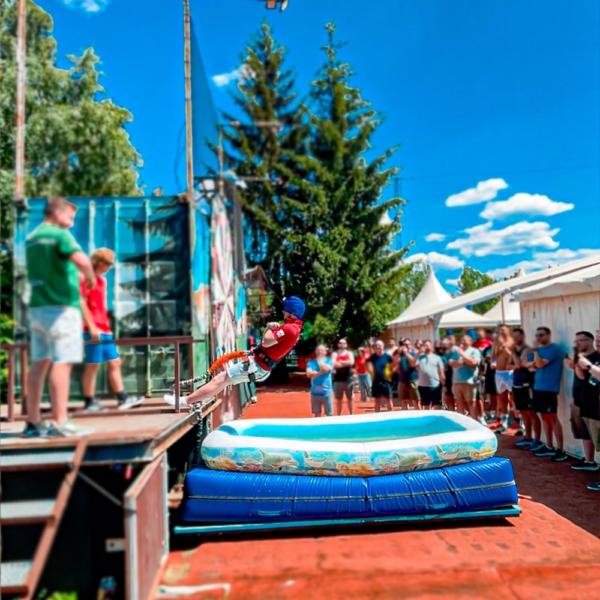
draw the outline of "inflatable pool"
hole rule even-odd
[[[242,420],[223,425],[208,435],[202,444],[202,458],[209,469],[261,473],[285,473],[301,475],[360,477],[395,474],[462,464],[492,458],[498,445],[495,435],[487,428],[466,416],[447,411],[402,411],[382,414],[312,419],[282,419]]]
[[[220,472],[202,468],[192,470],[186,475],[185,494],[181,516],[185,523],[265,523],[319,520],[325,519],[376,518],[403,515],[439,515],[462,512],[462,516],[470,513],[518,505],[518,495],[511,462],[504,458],[493,458],[478,462],[419,472],[365,478],[361,477],[341,478],[281,474]]]

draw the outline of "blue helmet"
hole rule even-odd
[[[306,307],[304,302],[300,299],[294,296],[284,299],[283,304],[283,310],[289,313],[298,319],[302,319],[305,313]]]

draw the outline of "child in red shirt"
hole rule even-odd
[[[94,270],[95,280],[93,288],[88,290],[84,281],[80,286],[81,306],[84,322],[84,341],[89,342],[84,347],[86,363],[82,379],[82,385],[85,402],[85,411],[98,412],[106,410],[95,398],[95,393],[97,374],[102,364],[107,365],[109,383],[119,403],[117,408],[124,410],[137,406],[143,402],[143,396],[131,397],[124,392],[121,370],[121,362],[110,326],[107,307],[107,283],[104,277],[114,264],[115,252],[106,248],[100,248],[92,254],[91,259]]]

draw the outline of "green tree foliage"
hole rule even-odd
[[[459,294],[465,294],[490,285],[499,281],[491,276],[481,272],[471,267],[465,266],[459,278],[458,285]],[[499,302],[500,297],[496,297],[473,306],[473,311],[479,314],[484,314]]]
[[[279,294],[298,294],[307,300],[307,328],[312,338],[330,342],[342,334],[356,344],[377,333],[400,312],[403,279],[413,268],[401,263],[406,250],[395,252],[389,250],[392,238],[400,229],[401,210],[391,222],[385,218],[388,212],[404,204],[398,197],[381,203],[381,192],[398,169],[384,167],[396,148],[368,161],[366,156],[372,138],[380,122],[380,117],[361,96],[360,90],[350,86],[352,75],[351,67],[339,60],[333,25],[328,25],[329,43],[325,48],[327,59],[314,82],[307,104],[296,105],[291,71],[283,69],[284,50],[274,42],[267,26],[263,24],[262,33],[255,37],[243,67],[249,78],[239,85],[238,104],[253,122],[278,120],[284,127],[279,131],[252,128],[251,132],[240,129],[228,137],[232,150],[228,152],[227,162],[239,176],[266,179],[257,186],[251,181],[242,196],[246,215],[262,237],[265,252],[262,265]]]
[[[26,168],[25,191],[27,197],[41,197],[53,195],[76,196],[97,196],[136,195],[141,193],[137,185],[138,175],[137,169],[142,163],[140,155],[130,142],[125,126],[132,118],[132,113],[109,100],[99,82],[98,59],[91,47],[80,56],[67,56],[72,64],[70,69],[59,69],[56,65],[57,42],[51,35],[53,24],[52,17],[33,2],[27,1],[27,30],[26,129],[25,146]],[[2,215],[0,237],[7,242],[12,237],[12,203],[14,195],[14,175],[16,104],[16,0],[0,0],[0,75],[2,83],[0,89],[0,208]],[[3,263],[4,270],[11,270],[5,255]]]

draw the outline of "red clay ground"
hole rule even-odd
[[[390,598],[409,600],[600,600],[600,513],[597,494],[587,491],[585,483],[598,475],[574,472],[567,464],[555,464],[514,449],[510,436],[501,436],[499,454],[512,458],[521,495],[522,517],[512,519],[442,526],[429,524],[407,528],[349,528],[274,537],[258,536],[248,539],[209,540],[190,550],[171,552],[163,576],[161,598],[253,600],[306,599],[348,600]],[[261,393],[258,404],[248,408],[245,418],[288,417],[310,416],[307,392]],[[359,405],[359,412],[372,410],[372,405]]]

